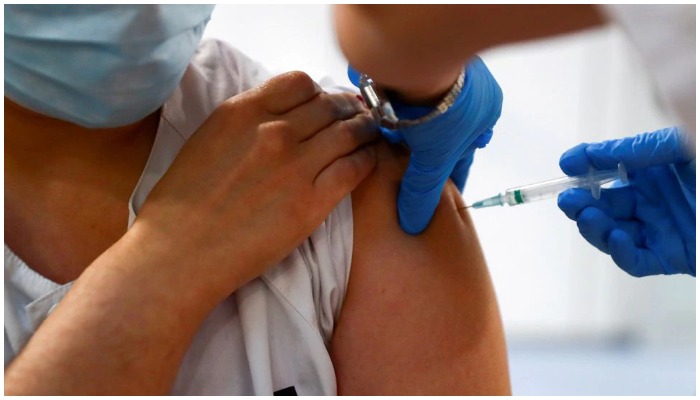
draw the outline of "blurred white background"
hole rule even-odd
[[[575,223],[565,218],[552,199],[521,207],[477,210],[472,213],[493,278],[507,334],[513,390],[515,395],[628,395],[643,394],[656,395],[695,394],[696,279],[684,276],[632,278],[617,268],[608,257],[587,244],[578,233]],[[480,54],[504,90],[504,108],[491,143],[477,154],[464,196],[470,202],[499,192],[506,188],[560,176],[558,161],[561,152],[581,142],[626,136],[671,125],[674,121],[663,110],[637,54],[620,30],[611,27],[550,40],[500,48]],[[204,35],[228,41],[273,71],[304,70],[316,79],[329,75],[336,83],[348,85],[345,59],[336,45],[329,5],[290,6],[286,5],[218,5]]]

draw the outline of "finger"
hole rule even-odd
[[[598,169],[615,169],[621,161],[629,171],[659,165],[688,161],[692,159],[686,150],[680,132],[675,128],[668,128],[662,130],[617,140],[611,140],[589,145],[586,149],[586,154],[592,165]]]
[[[650,275],[665,274],[663,266],[657,256],[651,250],[636,247],[632,238],[626,233],[621,230],[616,229],[611,232],[609,236],[609,245],[610,253],[614,262],[621,268],[629,274],[636,277],[641,277]]]
[[[601,197],[598,199],[593,198],[590,190],[578,188],[568,189],[561,193],[558,198],[558,206],[570,219],[576,220],[580,212],[585,208],[591,206],[595,206],[614,219],[628,219],[634,217],[636,206],[636,200],[634,190],[631,186],[621,187],[601,190]]]
[[[489,128],[479,135],[474,141],[471,146],[475,148],[484,148],[491,140],[493,136],[493,129]]]
[[[298,135],[297,140],[302,141],[307,139],[328,126],[339,120],[346,120],[366,110],[363,104],[357,99],[356,95],[350,93],[330,94],[322,93],[311,100],[301,105],[282,115],[280,119],[287,121],[294,132]]]
[[[394,130],[383,127],[380,127],[380,132],[381,130],[382,135],[389,143],[396,144],[401,143],[404,139],[402,134],[400,130]]]
[[[644,232],[644,225],[637,220],[617,220],[617,228],[623,231],[632,238],[633,242],[635,246],[640,247],[644,246],[646,240],[646,236]]]
[[[587,173],[590,168],[590,162],[586,154],[585,149],[589,144],[587,143],[582,143],[564,152],[560,158],[559,163],[560,167],[565,174],[570,175],[578,175]]]
[[[592,245],[605,253],[609,254],[608,243],[608,236],[613,229],[617,226],[614,220],[598,209],[594,207],[587,207],[581,211],[576,221],[580,234]]]
[[[398,200],[399,222],[402,229],[407,233],[414,235],[418,234],[425,230],[433,216],[440,199],[443,188],[449,176],[443,171],[450,171],[454,170],[454,164],[441,166],[437,168],[427,168],[416,162],[415,152],[410,157],[409,165],[402,180]]]
[[[359,87],[360,75],[361,74],[350,65],[348,65],[347,74],[349,79],[351,83],[357,87]]]
[[[273,114],[283,114],[300,105],[309,101],[323,92],[319,85],[314,82],[307,74],[299,71],[292,71],[274,77],[260,85],[255,90],[260,99],[263,108]]]
[[[341,199],[353,190],[369,175],[376,165],[376,155],[373,145],[364,146],[345,156],[338,158],[320,172],[314,180],[314,190],[322,195],[326,202],[325,208],[329,209],[333,208]]]
[[[356,114],[353,118],[341,121],[337,121],[319,132],[301,144],[304,148],[303,150],[314,157],[310,165],[317,171],[331,164],[337,159],[342,157],[354,151],[358,148],[375,140],[379,137],[379,132],[376,124],[373,118],[368,114]]]
[[[471,165],[473,161],[474,156],[474,152],[470,151],[467,155],[460,159],[456,164],[450,176],[451,179],[454,183],[460,192],[463,192]]]

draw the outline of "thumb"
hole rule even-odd
[[[420,164],[412,153],[410,162],[402,181],[398,201],[399,222],[402,229],[407,233],[414,235],[418,234],[425,230],[433,216],[440,199],[442,191],[450,172],[454,167],[454,163],[433,167],[426,167]]]
[[[359,87],[360,73],[356,70],[350,65],[348,65],[348,67],[347,71],[348,77],[351,83],[357,87]]]
[[[474,157],[474,150],[472,150],[469,152],[457,162],[450,176],[450,177],[460,192],[463,192],[471,165],[472,165]]]

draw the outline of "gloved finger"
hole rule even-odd
[[[460,192],[463,192],[471,165],[474,157],[474,153],[475,152],[471,151],[457,162],[450,176],[451,179]]]
[[[411,155],[410,162],[402,181],[398,200],[399,222],[402,229],[407,233],[414,235],[421,233],[426,228],[433,216],[440,199],[443,187],[447,180],[448,176],[444,171],[450,171],[454,168],[454,164],[442,166],[438,168],[426,168],[416,162],[416,153]]]
[[[617,228],[623,231],[631,237],[636,247],[640,247],[644,246],[646,238],[644,231],[644,225],[637,220],[631,219],[627,220],[616,220],[617,224]]]
[[[694,195],[696,186],[696,161],[694,158],[693,160],[684,165],[674,165],[675,170],[678,177],[681,183]]]
[[[471,147],[478,148],[483,148],[489,143],[492,138],[493,134],[493,130],[492,128],[488,128],[481,134],[475,139],[471,146]]]
[[[590,162],[586,154],[585,150],[589,143],[582,143],[568,150],[561,155],[559,162],[560,167],[566,175],[578,175],[587,173],[590,168]]]
[[[598,199],[594,199],[589,189],[578,188],[568,189],[559,194],[558,201],[558,206],[570,219],[575,220],[578,218],[578,214],[585,208],[591,206],[595,206],[614,219],[628,219],[634,216],[636,205],[636,200],[634,190],[631,186],[617,187],[619,188],[605,189],[601,190],[601,197]]]
[[[651,275],[666,274],[662,264],[656,255],[648,249],[636,247],[632,238],[626,233],[618,229],[614,229],[610,234],[608,240],[608,244],[613,261],[621,268],[629,274],[636,277],[641,277]]]
[[[359,87],[360,73],[356,70],[350,65],[348,65],[348,67],[347,71],[348,77],[351,83],[357,87]]]
[[[403,142],[404,140],[402,133],[398,130],[395,130],[389,129],[385,127],[380,127],[380,131],[381,131],[383,137],[389,142],[393,144],[397,144]]]
[[[577,219],[577,224],[580,234],[592,245],[609,255],[608,242],[608,236],[612,230],[617,227],[616,222],[599,209],[594,207],[585,207],[580,213]]]
[[[622,139],[606,141],[586,146],[586,154],[592,165],[598,169],[614,169],[620,161],[624,164],[628,171],[645,168],[652,166],[691,161],[692,157],[686,148],[682,134],[677,128],[673,127]]]
[[[470,168],[473,162],[476,149],[485,147],[491,139],[493,134],[493,129],[489,128],[476,138],[463,154],[463,155],[457,163],[450,176],[450,177],[460,192],[464,191]]]

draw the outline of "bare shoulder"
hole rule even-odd
[[[332,343],[332,355],[337,377],[339,394],[426,394],[430,395],[455,394],[508,394],[510,390],[504,334],[492,284],[474,228],[457,189],[451,183],[446,186],[432,222],[423,234],[416,236],[405,235],[398,225],[396,203],[400,182],[409,158],[405,150],[382,143],[376,148],[379,160],[376,170],[352,193],[354,228],[354,247],[349,287]]]

